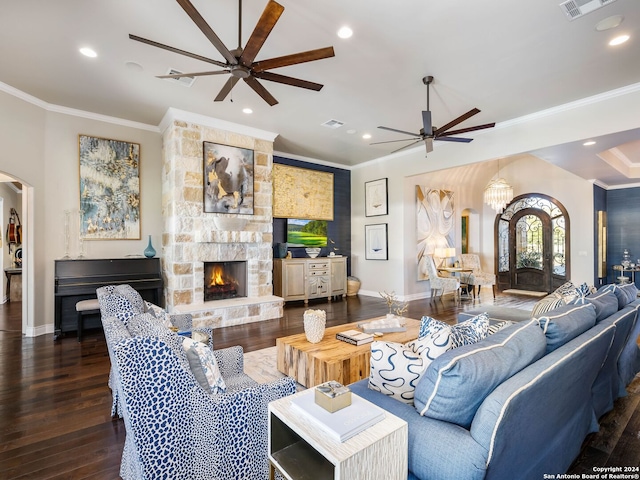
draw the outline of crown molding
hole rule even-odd
[[[39,107],[47,111],[57,113],[93,120],[119,125],[127,127],[159,133],[160,131],[158,126],[141,123],[119,118],[95,113],[71,108],[48,103],[40,99],[8,85],[4,83],[0,82],[0,90],[8,94]]]

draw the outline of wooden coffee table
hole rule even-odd
[[[277,367],[279,371],[293,378],[299,383],[308,388],[330,380],[338,381],[344,385],[348,385],[369,376],[370,364],[370,343],[358,346],[353,345],[336,339],[336,333],[352,329],[357,329],[357,325],[383,317],[376,318],[327,328],[321,342],[315,344],[308,342],[304,333],[283,337],[276,339],[277,361]],[[419,320],[404,318],[407,331],[388,333],[374,339],[379,340],[402,343],[417,339],[421,322]]]

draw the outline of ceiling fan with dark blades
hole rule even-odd
[[[382,126],[377,127],[380,129],[386,130],[407,135],[414,137],[412,142],[390,153],[394,153],[410,147],[424,140],[426,147],[427,154],[433,150],[433,140],[465,143],[469,143],[474,139],[452,136],[470,132],[494,127],[496,123],[492,123],[454,130],[448,130],[459,124],[480,112],[476,107],[443,126],[438,128],[433,126],[429,104],[429,87],[433,80],[433,76],[427,76],[423,78],[423,82],[427,87],[427,110],[422,112],[423,126],[418,133],[410,132]],[[412,139],[401,139],[397,140],[370,143],[371,145],[401,142],[405,142]]]
[[[176,78],[228,74],[232,74],[214,100],[223,101],[241,78],[271,106],[279,103],[258,80],[259,79],[317,91],[324,87],[320,84],[270,72],[268,70],[333,57],[335,54],[332,46],[254,62],[256,57],[284,10],[284,7],[273,0],[269,1],[244,48],[241,48],[242,12],[242,0],[239,0],[238,48],[230,51],[215,33],[189,0],[176,0],[179,4],[217,50],[224,58],[225,62],[216,60],[130,34],[130,39],[212,64],[224,69],[221,70],[162,75],[157,78]]]

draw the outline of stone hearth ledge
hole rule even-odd
[[[242,297],[212,301],[194,304],[178,305],[173,308],[173,313],[188,313],[192,315],[194,328],[208,327],[213,328],[219,328],[268,320],[282,317],[284,301],[281,297],[270,295],[257,297]]]

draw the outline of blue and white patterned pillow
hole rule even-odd
[[[438,332],[444,329],[449,329],[452,339],[452,348],[456,348],[460,346],[475,343],[485,338],[488,334],[489,320],[487,313],[482,313],[472,318],[451,326],[443,322],[427,316],[422,317],[418,338],[420,339]]]
[[[422,376],[433,360],[451,348],[451,340],[450,329],[447,324],[446,328],[441,329],[431,335],[403,344],[393,342],[377,341],[372,342],[371,349],[370,374],[368,388],[392,397],[402,402],[413,405],[414,391]]]
[[[535,303],[531,313],[531,318],[536,318],[541,316],[566,304],[562,296],[554,292]]]
[[[421,323],[418,338],[422,338],[432,334],[443,329],[443,328],[450,327],[447,323],[432,318],[428,316],[422,316]]]
[[[183,347],[186,353],[187,359],[194,375],[199,384],[206,390],[214,394],[225,393],[226,387],[224,380],[219,370],[217,362],[212,350],[205,344],[186,337],[183,341]]]
[[[489,318],[487,313],[482,313],[474,317],[452,326],[452,342],[455,347],[477,343],[487,337],[489,326]]]
[[[505,328],[511,325],[515,324],[515,322],[506,320],[504,321],[503,321],[492,324],[489,325],[487,335],[491,335],[496,333],[504,328]]]

